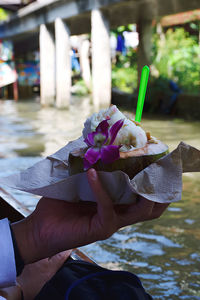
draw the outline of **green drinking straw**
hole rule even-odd
[[[138,98],[137,107],[136,111],[135,120],[136,122],[140,122],[141,120],[143,108],[144,102],[146,91],[148,81],[149,73],[149,67],[146,65],[145,65],[142,70],[140,84]]]

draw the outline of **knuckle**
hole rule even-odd
[[[111,235],[110,234],[107,230],[105,230],[101,232],[98,234],[98,240],[104,240],[108,239]]]
[[[107,239],[111,237],[113,233],[113,231],[107,231],[105,235],[105,239]]]
[[[111,224],[105,224],[104,231],[103,229],[102,236],[103,237],[102,240],[104,240],[110,238],[117,229],[115,230]]]
[[[152,215],[152,211],[150,210],[145,210],[141,213],[141,217],[144,217],[142,218],[147,219],[151,217]]]

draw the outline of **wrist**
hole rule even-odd
[[[24,263],[24,264],[28,264],[34,262],[36,258],[36,248],[34,244],[33,233],[33,229],[31,225],[31,219],[32,218],[28,217],[18,222],[14,223],[11,224],[11,228],[12,234],[14,238],[18,248],[19,254]]]

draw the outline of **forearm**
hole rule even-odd
[[[13,239],[17,245],[18,250],[20,256],[24,263],[24,264],[28,264],[40,259],[38,256],[35,245],[31,227],[31,219],[32,218],[28,217],[18,222],[14,223],[11,224],[11,228],[13,237]]]

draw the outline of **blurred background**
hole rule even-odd
[[[173,0],[169,1],[153,0],[106,0],[102,1],[44,0],[31,1],[9,0],[0,0],[0,176],[6,176],[25,169],[64,146],[81,135],[84,122],[91,113],[115,103],[129,118],[134,118],[142,67],[146,64],[150,67],[150,73],[142,120],[143,128],[168,145],[171,151],[182,141],[200,149],[200,4],[198,0]],[[84,251],[100,264],[111,269],[123,269],[136,273],[141,279],[149,293],[156,299],[200,299],[200,230],[199,226],[200,212],[200,173],[184,173],[183,178],[183,192],[181,201],[170,206],[166,212],[160,219],[124,228],[107,240],[84,247]],[[5,199],[8,192],[16,199],[15,206],[30,213],[34,209],[39,197],[10,189],[2,186],[0,192]]]

